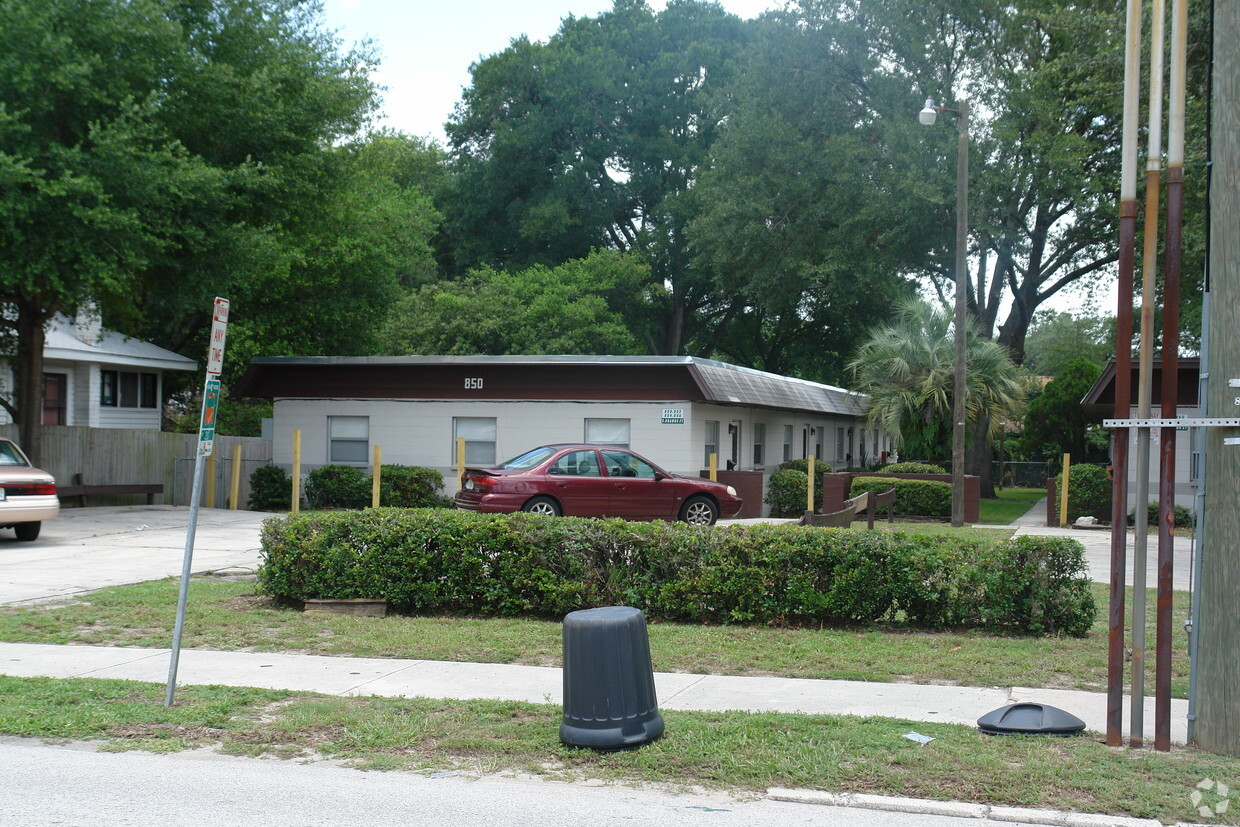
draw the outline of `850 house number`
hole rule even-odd
[[[483,378],[472,378],[468,377],[464,379],[464,388],[467,389],[481,390],[483,387]]]

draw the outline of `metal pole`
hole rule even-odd
[[[1183,189],[1184,179],[1184,136],[1186,83],[1187,0],[1173,0],[1170,78],[1167,186],[1167,214],[1161,406],[1164,420],[1176,417],[1178,397],[1178,363]],[[1160,505],[1157,592],[1154,749],[1170,751],[1171,664],[1172,648],[1174,518],[1176,435],[1175,428],[1162,428],[1160,451]]]
[[[1161,174],[1163,49],[1165,8],[1165,0],[1153,0],[1151,14],[1151,54],[1145,220],[1143,242],[1140,360],[1138,387],[1138,418],[1150,419],[1152,399],[1152,361],[1154,330],[1154,304],[1156,300],[1156,265],[1158,245],[1159,194]],[[1134,523],[1132,649],[1129,745],[1137,749],[1142,746],[1144,730],[1145,635],[1147,590],[1147,555],[1150,452],[1151,428],[1137,428],[1136,517]]]
[[[178,666],[191,571],[195,534],[205,467],[204,457],[200,453],[196,459],[186,540],[174,633],[164,706],[169,707],[174,704],[174,699]]]
[[[1188,625],[1190,669],[1187,723],[1187,741],[1191,744],[1195,739],[1198,651],[1199,633],[1201,618],[1200,601],[1202,559],[1205,537],[1204,505],[1206,493],[1206,428],[1193,428],[1193,444],[1198,460],[1194,516],[1195,526],[1193,537],[1190,590],[1192,594],[1191,618]],[[1198,388],[1199,416],[1208,417],[1209,348],[1210,291],[1207,274],[1202,307],[1202,324]]]
[[[961,101],[958,110],[957,194],[955,313],[955,334],[952,457],[952,525],[958,527],[964,524],[965,428],[967,381],[967,347],[966,318],[968,278],[966,269],[968,212],[968,175],[969,105]]]
[[[1116,418],[1127,418],[1131,412],[1131,362],[1133,272],[1135,263],[1136,169],[1140,65],[1141,0],[1128,0],[1126,33],[1120,209],[1115,396]],[[1125,578],[1127,534],[1126,528],[1129,433],[1127,428],[1117,428],[1114,433],[1110,592],[1108,643],[1107,746],[1122,746],[1122,711],[1123,691]]]

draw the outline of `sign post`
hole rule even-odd
[[[217,297],[215,301],[204,388],[198,447],[195,463],[189,515],[177,611],[165,700],[165,707],[173,706],[179,657],[188,593],[197,520],[206,458],[212,455],[221,385],[219,377],[222,370],[229,308],[229,300]]]

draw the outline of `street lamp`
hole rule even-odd
[[[957,163],[957,209],[955,263],[955,336],[952,450],[952,526],[964,525],[964,469],[966,408],[965,404],[967,359],[965,330],[967,281],[966,262],[967,222],[968,134],[969,109],[967,103],[960,103],[957,109],[936,106],[932,98],[928,98],[919,115],[921,125],[931,126],[937,122],[937,112],[950,112],[957,116],[958,138]]]

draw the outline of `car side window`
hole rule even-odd
[[[570,452],[559,458],[548,470],[549,474],[571,476],[602,476],[595,453],[591,450],[581,450]]]
[[[655,479],[654,467],[635,456],[621,451],[603,451],[604,461],[607,467],[609,476],[648,479]]]

